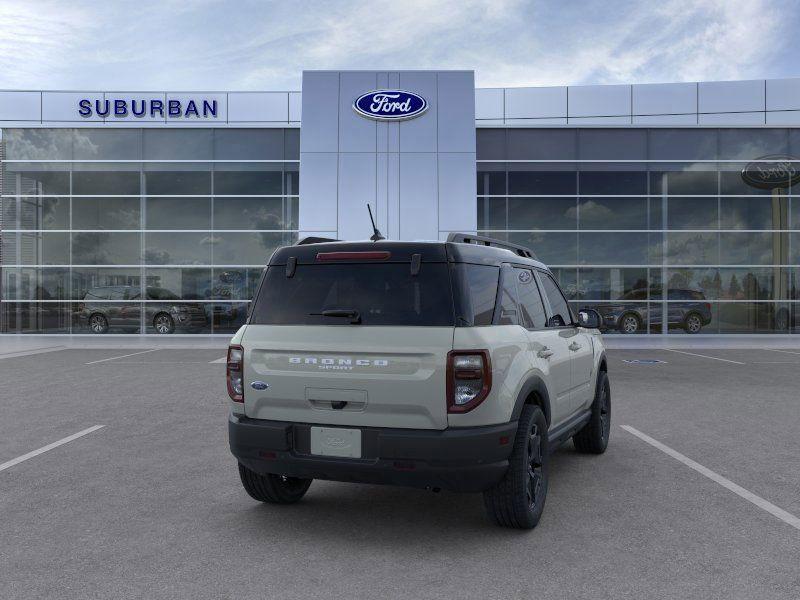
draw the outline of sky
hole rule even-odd
[[[210,91],[215,90],[298,90],[303,69],[473,69],[478,87],[634,83],[798,77],[800,3],[796,0],[673,0],[623,1],[419,0],[263,1],[162,0],[156,1],[0,0],[0,89],[59,89],[125,91],[152,90]]]

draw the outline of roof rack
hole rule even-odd
[[[536,259],[535,254],[527,247],[487,237],[477,235],[453,232],[448,235],[447,242],[458,243],[463,243],[487,246],[505,249],[509,250],[520,256],[527,258]]]
[[[342,241],[341,240],[330,238],[311,236],[302,238],[294,245],[303,245],[319,243],[332,242]]]

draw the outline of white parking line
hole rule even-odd
[[[795,355],[800,355],[800,352],[786,351],[788,350],[772,349],[766,348],[764,349],[769,351],[776,352],[777,352]]]
[[[105,362],[133,356],[151,352],[159,350],[156,348],[124,355],[102,359],[85,363],[86,365],[90,365]]]
[[[221,358],[210,361],[209,364],[226,363],[227,361],[227,356],[226,356],[221,357]]]
[[[688,352],[672,349],[663,349],[671,352],[679,353],[692,356],[700,357],[725,362],[741,365],[745,365],[747,363],[737,361],[705,355]]]
[[[788,524],[800,530],[800,519],[757,495],[745,489],[713,471],[632,427],[627,425],[620,426],[630,433],[701,474],[729,490]]]
[[[96,425],[86,429],[33,451],[4,463],[0,464],[0,471],[3,471],[31,458],[35,457],[55,448],[105,427],[102,425]]]

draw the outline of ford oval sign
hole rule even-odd
[[[800,183],[800,162],[788,156],[780,155],[768,155],[747,164],[742,171],[742,178],[748,185],[761,189],[787,188]]]
[[[366,118],[384,121],[395,121],[411,119],[419,116],[427,110],[428,104],[424,98],[414,93],[400,90],[374,90],[360,96],[353,102],[353,109],[360,115]]]

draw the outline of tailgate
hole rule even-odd
[[[338,425],[431,429],[447,428],[445,385],[446,357],[453,344],[453,327],[302,325],[250,325],[246,328],[242,341],[245,350],[244,369],[244,402],[246,416],[259,419]],[[259,391],[250,384],[257,380],[270,386]]]

